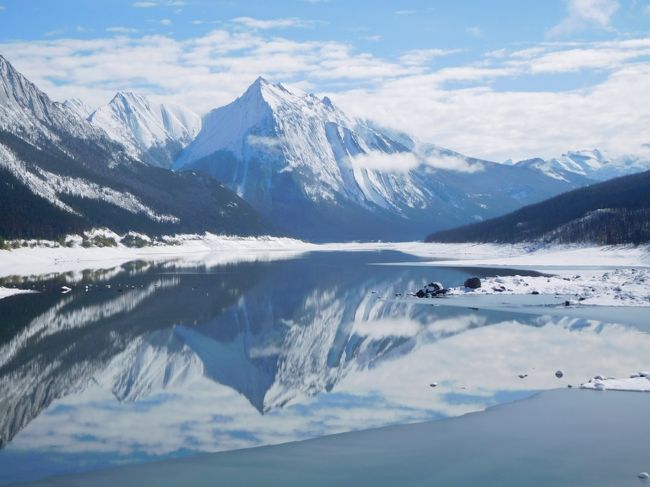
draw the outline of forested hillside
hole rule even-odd
[[[650,242],[650,171],[622,177],[574,190],[533,205],[527,206],[501,217],[432,234],[425,239],[429,242],[496,242],[511,243],[538,240],[561,243],[590,242],[605,245],[630,243],[635,244]]]

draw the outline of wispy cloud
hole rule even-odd
[[[613,16],[619,9],[619,4],[618,0],[568,0],[567,5],[567,16],[558,24],[549,30],[547,34],[550,37],[558,37],[573,33],[573,32],[589,28],[603,29],[607,30],[611,29],[611,20]]]
[[[317,22],[305,20],[296,17],[276,19],[259,19],[251,17],[237,17],[231,20],[237,24],[253,29],[260,30],[264,30],[295,27],[313,27]]]
[[[112,26],[105,29],[107,32],[118,33],[123,34],[134,33],[138,32],[138,29],[128,27],[120,26]]]
[[[430,49],[418,49],[409,51],[400,57],[400,61],[407,66],[413,66],[425,64],[435,58],[457,53],[463,51],[460,49],[444,49],[432,48]]]
[[[131,4],[131,6],[135,8],[152,8],[157,6],[158,5],[156,2],[150,1],[138,1]]]
[[[169,19],[165,18],[166,19],[162,19],[159,21],[160,25],[167,26],[171,25],[172,23],[173,22]]]
[[[412,15],[417,13],[417,11],[415,10],[404,9],[402,10],[398,10],[394,12],[396,16],[397,15]]]
[[[481,29],[477,26],[471,26],[473,27],[468,27],[466,30],[467,33],[474,37],[478,38],[482,37],[483,34]]]
[[[49,37],[56,37],[61,35],[65,33],[66,29],[62,28],[60,29],[55,29],[44,33],[44,36]]]

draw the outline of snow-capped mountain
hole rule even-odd
[[[10,63],[0,56],[0,197],[0,235],[4,237],[56,237],[66,233],[78,232],[96,226],[105,226],[120,232],[134,230],[152,233],[211,231],[248,234],[261,232],[264,227],[255,211],[232,192],[210,178],[189,173],[179,174],[149,166],[131,157],[121,145],[111,140],[105,132],[79,117],[72,105],[56,103],[12,67]]]
[[[118,92],[110,102],[86,116],[91,124],[102,129],[114,140],[124,145],[132,156],[150,164],[161,167],[170,167],[179,152],[193,140],[200,130],[201,120],[198,115],[188,109],[178,105],[156,103],[144,96],[129,92]]]
[[[62,105],[73,112],[81,118],[85,119],[92,113],[93,109],[83,101],[78,98],[73,98],[64,101]]]
[[[536,158],[517,162],[515,165],[535,169],[549,176],[562,181],[573,181],[578,177],[583,177],[595,181],[603,181],[617,177],[650,169],[650,161],[636,158],[630,158],[615,160],[607,157],[597,149],[592,150],[570,151],[557,158],[547,159]]]
[[[202,129],[196,138],[180,155],[174,168],[202,170],[222,181],[265,215],[278,227],[300,237],[321,240],[341,238],[406,239],[421,237],[422,226],[447,227],[495,216],[575,187],[580,184],[560,180],[524,166],[509,166],[475,159],[429,144],[422,144],[407,135],[379,128],[371,123],[349,118],[327,98],[321,98],[258,78],[241,97],[228,105],[211,111],[204,117]]]

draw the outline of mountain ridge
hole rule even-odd
[[[4,57],[0,56],[0,189],[0,235],[6,238],[27,237],[55,238],[70,233],[77,233],[95,227],[107,227],[119,232],[134,230],[152,234],[213,231],[211,232],[249,235],[268,232],[270,228],[249,205],[219,183],[207,177],[189,172],[180,174],[147,165],[131,157],[123,146],[111,140],[105,132],[81,118],[68,107],[53,101],[13,67]],[[197,198],[203,202],[196,205]]]
[[[214,177],[236,192],[279,228],[291,235],[317,241],[337,239],[362,239],[403,240],[417,237],[423,226],[445,227],[498,215],[526,204],[591,182],[580,174],[572,182],[552,178],[535,169],[509,166],[467,157],[432,144],[422,144],[407,135],[384,130],[369,122],[350,118],[328,98],[320,98],[280,84],[272,84],[260,77],[236,100],[205,115],[200,133],[182,152],[174,164],[173,169],[201,171]]]

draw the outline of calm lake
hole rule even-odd
[[[30,278],[0,278],[0,285],[32,288],[41,292],[0,299],[0,483],[12,483],[127,464],[300,440],[348,431],[452,417],[532,395],[536,391],[578,384],[597,374],[623,376],[647,366],[650,335],[632,326],[567,316],[552,312],[527,313],[445,305],[446,299],[418,300],[407,295],[433,280],[457,287],[470,275],[525,274],[521,271],[372,264],[418,261],[415,257],[391,251],[313,253],[252,259],[238,263],[189,263],[180,261],[134,262],[112,268]],[[565,372],[561,380],[555,377],[556,369]],[[73,288],[69,293],[60,293],[63,285]]]

